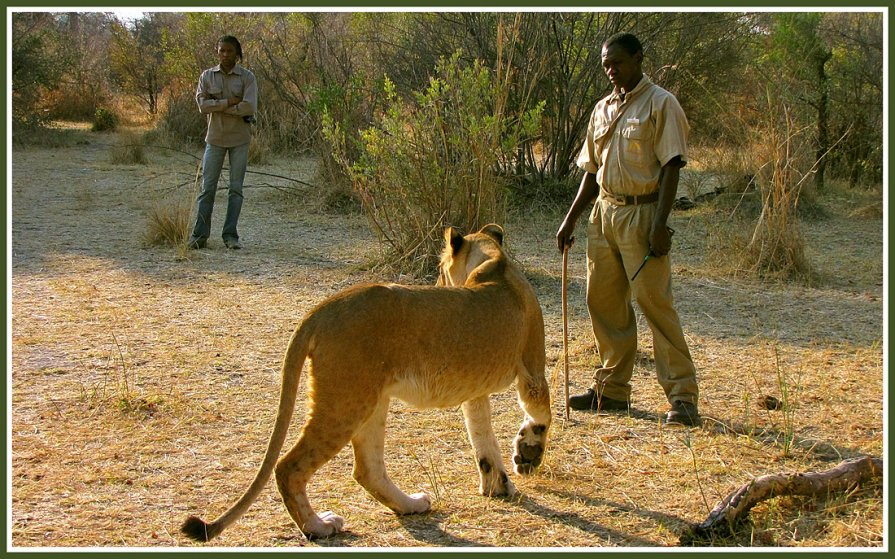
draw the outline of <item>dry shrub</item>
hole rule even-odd
[[[47,108],[52,119],[82,121],[93,120],[97,106],[102,104],[107,100],[101,92],[78,86],[74,84],[68,84],[46,93],[43,99],[43,105]]]
[[[248,165],[263,165],[269,162],[272,150],[270,138],[268,134],[260,133],[255,129],[251,142],[249,146]]]
[[[272,94],[270,98],[264,97],[259,107],[256,117],[258,121],[253,132],[256,138],[262,135],[274,153],[301,153],[309,151],[312,143],[321,141],[319,132],[320,126],[319,119],[310,114],[308,110],[294,106]]]
[[[93,116],[91,130],[95,132],[114,131],[118,128],[119,122],[119,118],[115,111],[109,108],[98,106]]]
[[[147,135],[147,143],[151,143],[169,147],[180,148],[185,146],[194,147],[203,145],[207,124],[205,116],[199,113],[194,96],[191,92],[179,93],[173,93],[166,100],[156,128]]]
[[[326,140],[321,139],[313,143],[313,151],[317,158],[318,164],[314,179],[314,183],[319,186],[319,195],[318,199],[323,210],[340,212],[360,208],[361,202],[353,189],[351,176],[344,166],[336,159],[334,151]]]
[[[113,110],[119,119],[119,125],[123,127],[146,127],[151,126],[157,115],[150,114],[145,105],[145,101],[134,95],[120,93],[107,100],[106,105]]]
[[[144,165],[148,164],[148,160],[145,154],[145,147],[141,136],[133,132],[126,132],[119,135],[118,139],[112,147],[110,156],[111,162],[116,164],[135,165],[135,164]]]

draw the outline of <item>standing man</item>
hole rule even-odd
[[[219,65],[204,71],[199,80],[196,95],[196,99],[200,112],[207,115],[206,147],[203,160],[203,179],[202,190],[197,199],[197,213],[195,225],[189,241],[189,247],[193,249],[205,248],[210,233],[211,219],[217,186],[225,155],[229,154],[230,178],[227,210],[222,235],[225,246],[231,249],[241,249],[237,227],[243,200],[243,184],[246,171],[251,133],[251,127],[257,107],[257,89],[255,75],[237,62],[242,60],[242,46],[235,37],[227,35],[220,38],[216,46]]]
[[[602,46],[602,66],[614,88],[612,93],[597,103],[589,122],[586,138],[577,163],[586,172],[575,198],[556,235],[560,251],[571,245],[576,221],[595,199],[587,230],[587,304],[602,365],[595,373],[593,386],[584,393],[570,398],[570,407],[577,410],[626,411],[630,406],[631,382],[637,347],[636,321],[631,302],[632,292],[653,333],[657,377],[672,407],[665,417],[666,422],[695,425],[699,423],[696,371],[673,304],[669,257],[672,231],[666,225],[678,189],[679,169],[686,164],[688,125],[685,115],[675,96],[651,82],[642,72],[643,48],[638,38],[628,32],[611,36]]]

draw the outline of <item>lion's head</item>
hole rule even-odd
[[[446,228],[444,234],[445,243],[439,266],[439,275],[436,285],[449,286],[460,286],[464,285],[472,272],[487,261],[502,258],[503,228],[496,224],[488,224],[477,232],[464,236],[456,229],[452,227]]]

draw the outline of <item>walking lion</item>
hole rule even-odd
[[[461,405],[480,476],[480,492],[486,496],[513,495],[517,491],[508,477],[491,424],[489,394],[504,390],[515,381],[525,418],[514,442],[514,471],[520,474],[531,474],[542,462],[551,421],[550,397],[545,376],[545,347],[543,317],[537,298],[526,278],[503,251],[503,229],[493,223],[466,237],[448,227],[437,286],[406,286],[391,284],[368,284],[346,289],[311,310],[293,334],[284,358],[280,399],[275,424],[260,468],[241,498],[212,523],[190,515],[180,530],[197,541],[211,540],[245,513],[275,471],[277,484],[288,511],[300,530],[309,538],[332,536],[343,529],[343,519],[330,512],[314,513],[305,490],[312,475],[350,442],[355,456],[353,477],[376,499],[398,514],[424,513],[430,509],[430,498],[425,493],[405,494],[388,478],[384,458],[385,423],[391,398],[398,398],[419,408],[445,408]],[[296,445],[279,459],[294,409],[304,360],[310,359],[307,418]]]

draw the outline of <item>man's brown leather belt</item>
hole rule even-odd
[[[657,190],[649,194],[636,196],[630,195],[618,195],[610,193],[604,190],[601,190],[601,197],[607,200],[614,205],[618,206],[637,205],[655,202],[659,200],[659,191]]]

